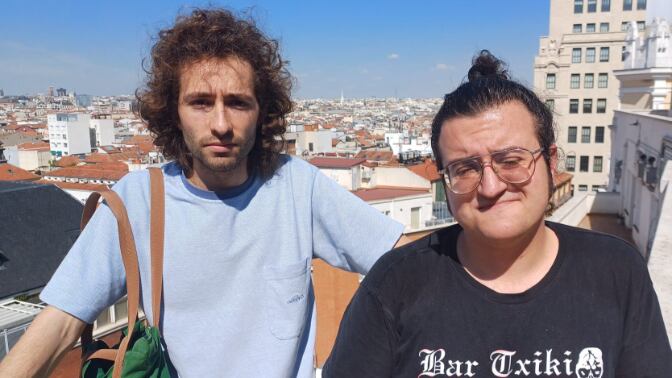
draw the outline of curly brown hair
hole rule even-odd
[[[256,130],[255,144],[248,158],[248,169],[257,171],[264,178],[272,177],[278,166],[280,153],[284,147],[284,134],[286,130],[286,116],[292,109],[290,94],[292,86],[292,78],[287,69],[287,62],[280,57],[278,41],[267,37],[258,29],[253,20],[239,18],[226,9],[195,9],[188,15],[179,15],[172,27],[158,32],[158,39],[152,48],[148,67],[142,64],[147,76],[145,87],[136,91],[139,108],[139,116],[147,123],[149,131],[155,135],[154,144],[159,147],[166,158],[175,160],[188,175],[192,167],[193,161],[179,126],[178,107],[180,72],[186,65],[205,59],[235,57],[245,60],[252,66],[255,76],[255,93],[260,109]]]

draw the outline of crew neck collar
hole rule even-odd
[[[180,175],[182,184],[187,191],[200,198],[208,200],[220,200],[229,199],[237,196],[249,189],[255,181],[257,177],[256,173],[251,173],[248,177],[245,182],[237,186],[218,191],[210,191],[199,188],[192,184],[185,175],[183,169]]]

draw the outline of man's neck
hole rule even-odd
[[[242,185],[248,178],[247,164],[242,164],[231,171],[221,172],[211,170],[204,166],[199,164],[194,164],[187,178],[192,185],[200,189],[215,192],[223,191],[235,187]]]
[[[500,293],[520,293],[530,288],[540,281],[549,271],[558,253],[559,242],[554,232],[547,227],[542,220],[537,228],[529,234],[507,241],[491,241],[480,236],[468,235],[463,231],[458,238],[457,249],[459,259],[466,271],[475,279],[484,285]]]

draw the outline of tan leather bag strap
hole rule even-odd
[[[101,349],[88,356],[84,356],[84,349],[82,349],[82,356],[84,360],[97,359],[114,360],[113,378],[120,378],[125,354],[128,348],[138,314],[140,291],[140,280],[136,247],[127,213],[122,200],[114,191],[93,192],[86,201],[80,226],[83,230],[95,211],[101,195],[117,220],[119,235],[119,240],[123,263],[126,273],[126,280],[128,303],[128,322],[127,335],[122,341],[118,350],[112,349]],[[150,168],[150,234],[151,268],[152,308],[154,320],[154,326],[158,328],[160,323],[161,309],[164,235],[165,213],[165,192],[162,171],[158,168]],[[93,325],[87,325],[81,335],[82,347],[89,344],[93,341],[92,337]]]
[[[81,224],[85,226],[93,213],[100,197],[104,199],[110,209],[117,220],[120,247],[122,259],[126,274],[126,280],[128,303],[128,327],[127,334],[122,341],[116,355],[113,378],[120,378],[123,359],[129,344],[138,314],[140,291],[140,280],[136,247],[127,213],[122,200],[115,192],[108,190],[107,191],[95,192],[90,195],[86,202]],[[92,326],[88,325],[84,330],[82,334],[82,345],[92,341]],[[108,359],[112,354],[109,352],[96,353],[100,355],[104,354]],[[95,352],[92,357],[96,355]]]
[[[165,221],[165,192],[162,172],[160,168],[149,168],[150,180],[151,202],[150,248],[151,250],[151,278],[153,326],[159,329],[161,317],[161,305],[163,284],[162,280],[163,272],[164,237]]]

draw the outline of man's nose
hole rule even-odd
[[[213,109],[212,117],[211,122],[211,127],[212,133],[218,136],[223,136],[231,131],[231,125],[226,108],[221,102],[218,102]]]
[[[502,193],[507,187],[507,183],[503,182],[498,176],[494,170],[493,166],[489,163],[484,163],[483,168],[481,181],[478,187],[478,193],[485,197],[496,197]]]

